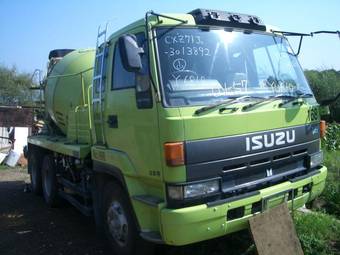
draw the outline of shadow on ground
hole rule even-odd
[[[14,177],[18,180],[10,180],[3,181],[0,174],[0,254],[7,255],[42,254],[57,255],[65,254],[69,255],[74,254],[86,254],[90,255],[103,254],[112,254],[104,239],[96,235],[95,227],[93,219],[84,216],[71,206],[55,209],[51,209],[46,206],[42,198],[30,193],[24,193],[25,183],[25,179]],[[169,255],[193,254],[197,255],[202,254],[226,254],[230,255],[249,254],[253,253],[246,252],[251,244],[251,240],[247,231],[234,235],[192,245],[181,247],[159,246],[156,249],[156,254]]]

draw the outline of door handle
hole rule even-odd
[[[108,118],[107,122],[110,128],[118,128],[118,120],[117,115],[109,115]]]

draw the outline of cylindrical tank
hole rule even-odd
[[[88,87],[92,83],[93,73],[93,69],[95,53],[95,49],[87,49],[85,50],[75,50],[67,54],[62,58],[53,66],[48,74],[44,93],[46,110],[51,118],[63,133],[66,134],[67,130],[68,116],[70,111],[74,111],[77,106],[86,104],[89,100],[87,96]]]

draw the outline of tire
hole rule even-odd
[[[43,160],[42,169],[42,191],[45,202],[51,207],[59,207],[61,203],[61,199],[58,194],[58,186],[56,169],[53,157],[52,155],[46,155]]]
[[[133,214],[132,207],[130,204],[127,194],[117,182],[110,182],[105,185],[103,196],[103,203],[102,212],[105,234],[114,253],[115,254],[124,255],[147,254],[151,255],[153,252],[154,245],[141,239]]]
[[[34,151],[29,152],[28,157],[28,171],[30,175],[31,187],[33,193],[37,195],[41,195],[42,193],[42,180],[41,169],[42,165],[40,160],[41,158],[39,152],[36,150],[32,150]]]

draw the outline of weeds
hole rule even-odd
[[[324,163],[328,168],[328,174],[325,188],[323,192],[319,198],[313,203],[314,205],[318,204],[322,204],[321,209],[318,205],[315,209],[320,210],[320,209],[325,212],[337,216],[340,220],[340,151],[333,151],[329,152],[325,152],[325,158]]]
[[[333,217],[329,215],[321,213],[309,213],[307,214],[297,213],[294,220],[295,222],[297,233],[304,251],[304,255],[332,255],[339,254],[340,244],[340,221]]]

